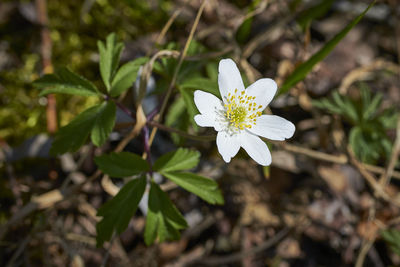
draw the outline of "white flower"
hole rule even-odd
[[[273,115],[262,115],[262,112],[272,100],[277,90],[277,84],[271,79],[266,78],[260,79],[245,89],[243,83],[240,73],[235,63],[230,59],[222,59],[219,64],[219,68],[218,83],[222,101],[212,94],[198,90],[194,92],[194,100],[197,107],[201,114],[196,115],[194,119],[199,126],[206,127],[213,127],[218,132],[216,141],[219,152],[227,164],[236,155],[241,147],[259,164],[266,166],[271,164],[271,154],[266,144],[258,136],[264,137],[273,140],[284,140],[293,136],[296,127],[289,121],[281,117]]]

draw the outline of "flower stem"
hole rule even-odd
[[[145,123],[149,126],[155,127],[161,130],[173,133],[175,133],[183,137],[194,140],[203,141],[211,141],[215,140],[216,136],[214,135],[210,135],[200,136],[189,134],[183,131],[170,127],[166,126],[155,121],[148,121]]]
[[[135,118],[134,114],[130,111],[132,110],[130,110],[121,103],[115,100],[114,99],[115,104],[125,113],[129,116],[133,118]]]

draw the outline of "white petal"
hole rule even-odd
[[[202,127],[214,127],[215,123],[215,117],[201,114],[199,114],[195,116],[194,119],[197,124]]]
[[[256,97],[254,101],[256,102],[257,106],[261,105],[263,107],[259,109],[261,111],[265,109],[271,101],[273,98],[277,90],[277,85],[274,80],[268,78],[264,78],[258,80],[249,86],[246,90],[246,94],[251,96],[255,96]]]
[[[293,123],[281,117],[274,115],[262,115],[257,118],[256,124],[247,130],[254,134],[273,140],[277,140],[281,141],[286,139],[292,137],[295,131],[295,127]]]
[[[246,132],[241,135],[241,145],[252,159],[256,161],[259,165],[267,166],[271,164],[271,155],[269,150],[266,144],[257,136],[247,132]]]
[[[207,114],[216,113],[216,110],[218,110],[222,108],[222,103],[220,99],[219,99],[215,96],[213,94],[198,90],[197,89],[194,93],[194,101],[199,111],[203,114]]]
[[[225,128],[226,128],[217,118],[216,120],[217,116],[214,114],[199,114],[194,116],[194,119],[197,124],[198,125],[202,127],[215,127],[213,128],[217,131],[220,131]]]
[[[218,132],[216,140],[217,146],[219,152],[222,156],[225,162],[229,163],[232,157],[234,157],[238,152],[240,148],[240,138],[239,134],[235,135],[230,135],[225,131],[221,131],[219,132]]]
[[[240,92],[244,90],[244,87],[242,79],[239,71],[234,61],[230,59],[222,59],[219,63],[219,68],[218,81],[220,93],[223,101],[225,102],[225,99],[229,92],[233,93],[236,88]]]

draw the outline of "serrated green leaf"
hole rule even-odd
[[[371,100],[371,91],[369,87],[364,83],[360,83],[359,85],[359,89],[361,94],[361,98],[363,106],[368,106],[370,104]]]
[[[103,106],[101,110],[100,110],[92,129],[91,134],[91,139],[94,145],[98,146],[98,147],[103,145],[106,141],[112,130],[115,124],[116,114],[116,106],[114,102],[109,101],[104,105]]]
[[[50,154],[61,154],[69,151],[74,152],[85,143],[90,133],[93,143],[98,146],[103,144],[107,139],[115,123],[115,104],[111,102],[104,102],[94,106],[86,110],[77,116],[67,125],[59,129],[55,137],[50,150]]]
[[[377,114],[378,109],[382,102],[383,96],[384,95],[377,93],[372,99],[370,103],[366,104],[363,103],[364,110],[363,111],[363,119],[366,120],[372,119],[373,116],[376,112]]]
[[[188,170],[198,165],[200,154],[198,151],[183,148],[179,148],[178,150],[167,153],[160,157],[154,164],[153,169],[159,172],[169,172],[183,170]]]
[[[181,172],[163,172],[163,175],[172,181],[188,191],[191,192],[211,204],[223,204],[224,200],[222,195],[218,187],[218,184],[213,180],[193,173]]]
[[[59,93],[75,95],[86,96],[95,96],[100,95],[100,93],[94,84],[82,77],[74,73],[67,68],[60,68],[53,74],[47,74],[33,82],[34,87],[39,87],[48,88],[41,91],[40,96],[52,93]]]
[[[101,41],[97,41],[100,57],[100,72],[104,83],[106,87],[108,92],[110,91],[111,81],[112,81],[119,63],[120,57],[122,51],[124,46],[122,42],[117,42],[115,33],[112,33],[107,37],[105,46]]]
[[[361,113],[360,115],[357,111],[357,109],[353,102],[349,98],[345,97],[343,99],[343,115],[348,119],[355,125],[357,125],[361,120]]]
[[[218,97],[219,98],[221,98],[220,93],[218,89],[218,86],[217,81],[213,81],[213,80],[201,77],[194,77],[189,79],[185,79],[179,86],[181,90],[185,90],[190,89],[200,90],[211,93]]]
[[[135,179],[129,182],[120,190],[116,196],[102,206],[98,211],[97,216],[102,216],[103,218],[96,224],[97,235],[96,239],[98,248],[102,246],[104,242],[110,240],[114,230],[117,234],[121,234],[127,227],[131,218],[135,213],[146,188],[146,179],[144,175],[141,178]]]
[[[331,102],[329,99],[325,98],[318,100],[313,100],[312,102],[313,106],[322,109],[324,109],[332,113],[337,114],[342,114],[343,111],[338,107],[332,103]]]
[[[131,87],[136,80],[138,73],[140,67],[148,61],[148,57],[142,57],[134,60],[125,64],[121,67],[119,69],[115,75],[113,79],[111,85],[110,94],[113,98],[114,97],[118,96],[130,87]]]
[[[95,158],[94,160],[96,164],[102,172],[111,176],[112,177],[116,177],[121,178],[139,174],[145,172],[149,170],[149,166],[146,160],[135,154],[129,152],[125,152],[113,153],[115,152],[108,154],[104,154]]]
[[[279,93],[280,94],[286,93],[287,91],[300,81],[303,80],[316,64],[324,59],[348,33],[363,17],[374,4],[376,2],[374,1],[358,16],[336,35],[327,43],[316,53],[309,59],[305,62],[301,64],[290,74],[281,87]]]
[[[63,127],[59,129],[56,134],[50,150],[50,154],[62,154],[71,151],[71,152],[75,151],[83,145],[86,141],[92,129],[95,122],[100,109],[101,109],[101,105],[96,105],[86,110],[74,118],[70,123]]]
[[[400,116],[398,112],[391,108],[390,108],[383,111],[378,118],[379,121],[385,129],[395,129],[398,116]]]
[[[145,243],[148,245],[150,245],[155,241],[158,236],[158,242],[162,242],[166,240],[175,240],[179,239],[180,235],[179,230],[186,228],[187,224],[184,218],[171,201],[166,193],[162,191],[158,185],[152,182],[151,187],[149,194],[148,207],[144,237]]]
[[[356,126],[351,129],[349,135],[349,143],[352,148],[354,152],[357,156],[360,155],[360,141],[362,133],[362,129],[361,128]]]

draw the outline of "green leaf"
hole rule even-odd
[[[184,101],[182,97],[178,97],[171,105],[167,112],[165,120],[165,125],[168,126],[176,128],[180,130],[187,131],[190,122],[189,121],[188,112],[187,114],[186,109]],[[175,133],[171,133],[171,138],[174,142],[174,143],[178,145],[182,143],[184,139],[184,138]]]
[[[115,124],[116,114],[116,107],[115,102],[109,101],[102,104],[102,108],[99,111],[98,116],[97,116],[91,132],[91,139],[94,144],[99,147],[105,143],[113,128]]]
[[[312,100],[312,102],[313,106],[322,109],[324,109],[332,113],[337,114],[342,114],[342,110],[334,104],[328,99],[327,98],[323,98],[319,100]]]
[[[390,108],[389,108],[385,110],[384,110],[380,116],[378,118],[382,125],[385,129],[395,129],[398,116],[400,116],[398,112],[397,114],[394,109]]]
[[[207,75],[210,79],[212,81],[218,82],[218,64],[215,62],[211,62],[206,65],[206,71]]]
[[[128,152],[113,153],[108,154],[104,154],[95,158],[94,160],[96,164],[102,172],[111,176],[112,177],[117,177],[121,178],[139,174],[148,171],[149,167],[147,161],[135,154]]]
[[[214,180],[201,176],[197,175],[193,173],[179,172],[163,172],[163,175],[177,184],[188,191],[191,192],[211,204],[223,204],[224,200],[222,195],[218,187],[218,185]]]
[[[175,240],[179,239],[180,235],[179,230],[186,228],[188,226],[184,218],[173,204],[166,193],[162,191],[158,185],[153,182],[151,184],[151,188],[149,193],[148,210],[145,229],[144,238],[146,244],[151,245],[155,241],[158,236],[158,242],[162,242],[166,240]]]
[[[358,16],[352,21],[342,30],[327,43],[315,54],[309,59],[305,62],[298,66],[289,76],[285,81],[281,87],[279,94],[285,93],[296,84],[300,81],[303,80],[316,64],[324,59],[348,33],[363,17],[374,4],[376,2],[374,1]]]
[[[67,68],[62,68],[57,70],[54,74],[47,74],[33,82],[34,87],[49,87],[41,92],[40,95],[41,96],[52,93],[59,93],[75,95],[86,96],[96,96],[101,94],[96,87],[91,82],[80,76],[72,72]]]
[[[180,120],[183,115],[185,111],[185,105],[182,97],[178,97],[171,105],[167,112],[165,120],[165,124],[168,126],[172,126]]]
[[[135,179],[129,182],[120,190],[116,196],[102,206],[98,211],[97,216],[102,216],[103,218],[96,224],[97,235],[96,239],[98,248],[102,246],[104,242],[110,240],[114,230],[117,234],[121,234],[128,226],[130,219],[135,213],[146,188],[146,179],[144,175],[141,178]]]
[[[334,1],[335,0],[322,0],[321,2],[316,5],[315,5],[308,9],[300,13],[297,19],[298,24],[300,25],[303,30],[307,27],[306,26],[310,24],[312,20],[317,19],[323,16],[328,12]]]
[[[136,80],[140,66],[144,64],[148,61],[148,57],[142,57],[134,60],[125,64],[121,67],[119,69],[115,75],[113,79],[111,85],[110,94],[113,98],[114,97],[118,96],[130,87],[131,87]]]
[[[217,82],[210,79],[205,78],[201,77],[191,77],[185,79],[182,83],[177,86],[183,98],[189,117],[191,123],[193,128],[197,131],[198,129],[198,125],[194,120],[194,116],[199,113],[196,106],[194,102],[194,90],[198,89],[207,92],[211,93],[220,98],[220,94],[218,89]]]
[[[248,40],[251,33],[251,29],[253,21],[254,16],[250,16],[250,17],[243,21],[243,23],[239,26],[237,31],[235,35],[237,42],[242,45]],[[251,9],[250,7],[249,13],[250,13],[255,10],[253,6]]]
[[[217,81],[213,81],[213,80],[201,77],[192,77],[194,78],[187,79],[182,82],[179,86],[180,90],[195,89],[202,90],[213,94],[219,98],[221,98],[220,93],[218,89],[218,86]]]
[[[194,102],[194,91],[192,90],[185,89],[179,88],[181,95],[183,98],[186,108],[187,112],[189,115],[189,117],[191,124],[195,131],[197,131],[199,128],[197,124],[194,120],[194,116],[198,114],[199,112]]]
[[[395,229],[387,229],[389,230],[385,230],[381,231],[381,235],[382,237],[388,244],[392,250],[394,252],[398,255],[400,256],[400,231]]]
[[[169,172],[183,170],[188,170],[198,165],[200,154],[198,151],[180,148],[178,150],[165,154],[162,156],[155,162],[153,167],[155,171],[162,172]]]
[[[52,154],[61,154],[69,151],[74,152],[85,143],[90,133],[91,133],[92,141],[97,145],[102,145],[106,140],[114,125],[115,119],[115,104],[111,102],[104,102],[94,106],[86,110],[77,116],[67,125],[59,129],[54,139],[50,152]]]
[[[350,130],[349,137],[349,143],[351,146],[354,152],[357,156],[360,154],[360,141],[362,138],[362,130],[360,127],[356,126]]]
[[[348,97],[343,96],[343,97],[337,92],[339,91],[334,91],[332,94],[332,99],[341,110],[341,114],[348,118],[353,124],[357,124],[359,120],[359,116],[358,116],[356,108]]]
[[[86,110],[77,116],[67,125],[59,129],[55,136],[50,152],[52,154],[62,154],[69,151],[75,151],[83,145],[86,141],[92,129],[97,116],[100,109],[102,105],[96,105]]]
[[[112,81],[120,59],[120,56],[124,46],[122,42],[117,42],[115,33],[112,33],[107,37],[105,46],[101,41],[97,41],[100,57],[100,72],[104,83],[108,91],[110,91],[111,80]]]
[[[363,118],[364,120],[368,120],[372,118],[375,113],[377,113],[378,109],[382,102],[383,96],[382,94],[378,93],[372,98],[371,102],[366,105],[363,101],[363,105],[364,108],[363,113]]]

